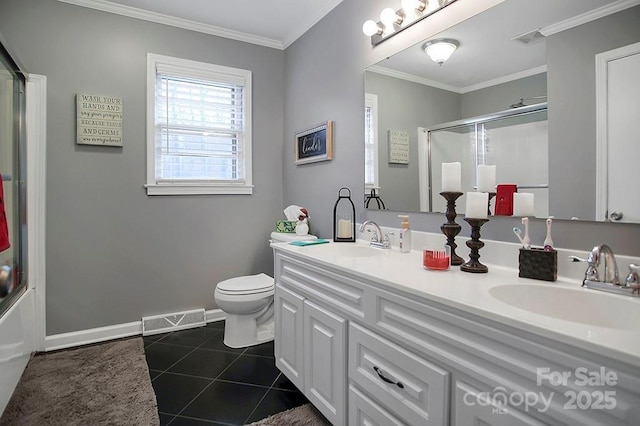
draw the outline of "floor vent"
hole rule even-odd
[[[206,325],[205,314],[205,309],[199,309],[197,310],[188,311],[144,317],[142,319],[142,335],[146,336],[173,331],[197,327]]]

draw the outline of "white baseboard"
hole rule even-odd
[[[225,312],[220,309],[213,309],[215,310],[210,310],[205,312],[205,319],[207,323],[214,322],[222,321],[226,319],[226,315]]]
[[[46,352],[112,340],[139,335],[142,335],[142,321],[136,321],[134,322],[126,323],[109,326],[53,335],[45,337],[44,348]],[[226,317],[225,313],[219,309],[216,309],[205,312],[206,323],[224,320]]]

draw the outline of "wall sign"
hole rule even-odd
[[[303,164],[328,160],[332,160],[333,149],[333,139],[332,134],[333,122],[329,121],[311,129],[297,133],[295,137],[295,164]]]
[[[77,94],[77,143],[82,144],[112,146],[122,146],[122,129],[123,111],[122,98],[109,96],[82,94]]]
[[[400,164],[409,164],[409,132],[393,130],[389,130],[388,133],[389,159],[389,163]]]

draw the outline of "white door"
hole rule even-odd
[[[640,116],[640,56],[640,42],[597,55],[599,95],[598,104],[598,158],[600,169],[598,179],[602,193],[599,197],[598,210],[596,219],[630,223],[640,223],[640,197],[636,196],[640,173],[640,130],[637,123]]]
[[[346,383],[347,379],[346,362],[346,320],[305,299],[304,304],[304,313],[305,383],[305,394],[309,400],[334,426],[341,426],[346,424]]]

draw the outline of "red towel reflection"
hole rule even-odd
[[[8,229],[7,220],[5,210],[4,196],[3,189],[3,182],[0,177],[0,238],[0,251],[4,251],[10,247],[10,243]]]

